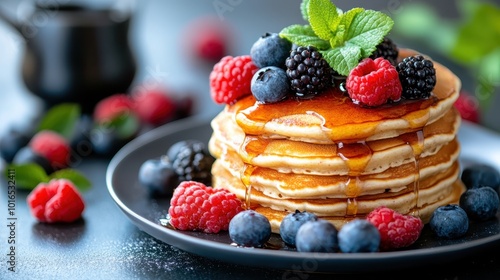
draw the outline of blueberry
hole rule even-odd
[[[500,191],[500,173],[494,168],[488,165],[478,164],[464,168],[461,177],[462,181],[466,186],[468,188],[472,188],[479,185],[488,186],[492,188],[499,193]]]
[[[465,211],[470,219],[473,220],[483,221],[495,217],[500,203],[498,194],[490,187],[480,186],[468,189],[461,195],[459,204]]]
[[[33,163],[38,165],[44,169],[47,174],[52,174],[55,170],[51,165],[48,159],[43,156],[36,153],[28,146],[25,146],[18,151],[14,157],[12,161],[12,163],[17,165]]]
[[[469,227],[469,220],[467,214],[459,205],[453,204],[449,204],[447,205],[441,206],[435,209],[431,216],[429,223],[430,229],[439,237],[450,239],[458,238],[466,234]]]
[[[251,247],[260,247],[266,243],[269,239],[271,235],[271,226],[269,221],[266,217],[259,213],[253,210],[245,210],[235,215],[231,220],[229,224],[229,236],[233,242],[240,246]]]
[[[274,103],[283,100],[287,96],[290,91],[290,82],[286,74],[285,70],[274,66],[270,66],[259,69],[252,78],[251,83],[251,91],[254,96],[256,100],[262,103]]]
[[[172,196],[174,188],[178,185],[177,175],[171,165],[166,158],[161,158],[159,159],[150,159],[143,162],[139,170],[139,181],[143,186],[147,188],[150,194],[155,197],[157,196],[159,197]]]
[[[280,227],[280,235],[283,241],[288,245],[295,246],[295,238],[298,230],[302,225],[308,221],[313,221],[317,220],[317,216],[314,214],[306,211],[302,212],[296,209],[296,211],[285,216],[281,222]]]
[[[302,252],[333,252],[337,251],[338,247],[338,232],[336,228],[329,222],[325,220],[319,219],[315,221],[309,221],[305,223],[301,226],[297,232],[296,239],[296,245],[297,251]]]
[[[338,237],[339,247],[342,252],[346,253],[369,252],[374,252],[378,251],[380,243],[381,238],[380,233],[374,225],[368,221],[363,219],[356,219],[352,221],[347,223],[340,229],[338,233]]]
[[[289,55],[292,45],[292,43],[286,39],[282,38],[276,33],[266,33],[258,39],[252,46],[250,51],[250,55],[254,64],[258,67],[261,68],[269,66],[274,66],[284,68],[286,59]]]
[[[8,134],[4,135],[0,140],[0,155],[5,161],[11,163],[16,153],[23,147],[27,145],[31,137],[26,134],[16,130],[10,130]]]

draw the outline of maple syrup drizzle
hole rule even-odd
[[[244,196],[245,208],[246,210],[251,209],[251,198],[252,186],[250,181],[250,177],[255,169],[256,169],[256,167],[245,163],[245,167],[241,171],[241,177],[240,175],[241,180],[245,187],[245,198]]]
[[[410,212],[411,215],[418,216],[419,212],[419,198],[420,166],[420,159],[424,149],[424,143],[425,137],[422,129],[412,133],[407,133],[400,136],[401,139],[406,142],[406,144],[411,146],[413,153],[413,159],[415,169],[414,173],[414,177],[413,190],[415,197],[414,205]]]

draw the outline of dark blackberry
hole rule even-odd
[[[374,59],[378,57],[382,57],[388,60],[392,65],[396,66],[397,64],[397,60],[399,52],[398,48],[397,48],[396,44],[394,44],[392,40],[387,37],[385,37],[382,42],[377,45],[376,50],[371,54],[370,58]]]
[[[413,56],[407,57],[397,64],[396,68],[398,72],[403,91],[402,92],[402,98],[407,99],[425,99],[430,97],[431,92],[434,88],[436,83],[436,73],[432,61],[424,58],[421,54]]]
[[[175,145],[176,153],[169,152],[166,154],[175,154],[175,157],[170,158],[172,166],[179,178],[179,182],[186,181],[196,181],[204,184],[208,186],[212,185],[211,167],[215,160],[209,153],[205,151],[205,146],[203,142],[199,141],[189,140]]]
[[[290,80],[291,89],[294,91],[296,96],[302,98],[310,98],[316,95],[328,87],[332,85],[333,74],[333,70],[323,58],[321,53],[311,46],[303,47],[302,45],[291,51],[289,56],[286,60],[285,64],[287,68],[286,73]]]

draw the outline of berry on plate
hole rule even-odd
[[[289,55],[292,47],[292,43],[286,39],[281,37],[276,33],[266,33],[258,39],[252,46],[250,50],[250,55],[252,58],[252,60],[257,67],[261,68],[269,66],[273,66],[281,68],[285,68],[285,60]]]
[[[195,181],[200,182],[208,186],[212,186],[212,180],[211,167],[215,160],[215,158],[206,151],[204,142],[196,140],[185,140],[177,142],[171,146],[167,152],[167,156],[171,164],[173,169],[179,178],[179,182],[184,181]]]
[[[175,116],[176,110],[176,105],[174,100],[166,93],[160,90],[149,90],[145,91],[138,91],[132,95],[132,106],[134,111],[142,122],[150,125],[157,126],[164,124],[171,120]]]
[[[71,181],[64,179],[54,179],[47,183],[40,183],[33,189],[27,197],[27,203],[31,213],[38,220],[42,222],[52,223],[59,222],[74,222],[80,218],[85,207],[83,199],[73,183]]]
[[[65,168],[69,166],[71,150],[69,144],[65,138],[59,134],[53,131],[48,130],[44,130],[35,134],[30,141],[28,145],[34,152],[46,158],[49,162],[53,169],[61,169]]]
[[[478,186],[487,186],[492,188],[499,193],[500,189],[500,172],[491,166],[483,164],[476,164],[474,165],[468,166],[464,168],[461,175],[461,179],[467,188],[472,188]]]
[[[453,204],[449,204],[447,205],[441,206],[435,209],[431,216],[429,223],[430,228],[436,236],[443,238],[451,239],[460,237],[464,236],[467,232],[469,225],[469,221],[468,217],[466,213],[459,205]]]
[[[244,210],[233,217],[230,222],[229,227],[229,235],[232,241],[239,246],[250,247],[260,247],[266,243],[269,239],[271,235],[271,226],[269,220],[263,215],[253,210]]]
[[[181,230],[202,231],[206,233],[217,233],[222,230],[227,230],[229,226],[229,222],[235,215],[243,210],[242,203],[235,195],[224,189],[214,189],[198,182],[190,181],[184,181],[179,184],[174,191],[168,212],[169,214],[169,223],[175,228]]]
[[[251,81],[254,74],[259,69],[253,62],[249,55],[245,55],[236,57],[228,56],[223,57],[219,62],[214,65],[209,77],[211,97],[217,104],[232,104],[242,97],[251,94]]]
[[[296,245],[297,251],[302,252],[336,252],[338,249],[338,238],[337,236],[338,232],[334,225],[325,220],[319,219],[315,221],[309,221],[305,223],[298,229],[296,237]]]
[[[297,245],[295,240],[298,229],[305,223],[309,221],[314,221],[318,219],[316,215],[312,213],[306,211],[300,212],[298,209],[294,212],[286,215],[281,222],[280,227],[280,235],[283,241],[287,244],[293,246]]]
[[[151,196],[155,197],[158,196],[171,196],[173,193],[173,191],[178,184],[178,179],[177,175],[166,157],[162,157],[158,159],[150,159],[143,162],[139,170],[138,178],[140,183],[147,189]]]
[[[436,84],[436,72],[432,61],[421,55],[405,57],[396,67],[403,90],[402,98],[407,99],[424,99],[429,97]]]
[[[389,38],[388,37],[384,37],[383,41],[376,46],[376,50],[371,54],[369,58],[375,59],[379,57],[381,57],[387,59],[392,65],[396,66],[397,64],[397,60],[399,52],[397,45]]]
[[[380,206],[371,211],[367,216],[366,219],[375,225],[378,229],[381,236],[380,249],[385,250],[396,249],[409,246],[415,242],[419,237],[423,227],[423,223],[420,218],[409,215],[404,215],[395,211],[385,206]]]
[[[259,69],[255,74],[252,79],[251,84],[251,91],[256,100],[262,103],[275,103],[285,99],[290,91],[290,87],[288,78],[284,70],[275,66],[270,66]]]
[[[477,186],[468,189],[461,195],[459,203],[460,207],[464,209],[468,216],[472,220],[483,221],[491,219],[496,216],[497,211],[499,208],[500,203],[498,194],[492,188],[484,186]]]
[[[386,59],[380,57],[375,59],[367,58],[363,60],[351,71],[346,80],[346,87],[349,95],[355,104],[358,104],[370,107],[374,107],[382,105],[391,101],[398,102],[401,98],[402,89],[398,74],[394,66]]]
[[[338,235],[339,249],[340,247],[341,252],[347,253],[370,252],[374,252],[378,251],[381,239],[380,234],[377,228],[370,222],[366,220],[362,219],[356,219],[347,223],[339,230]]]
[[[460,92],[460,93],[458,98],[454,104],[454,106],[458,111],[463,119],[475,123],[480,124],[480,116],[479,103],[477,99],[472,95],[464,91]]]

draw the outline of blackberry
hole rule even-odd
[[[304,47],[300,46],[290,52],[290,56],[286,59],[285,64],[287,68],[286,73],[290,80],[291,89],[294,91],[296,96],[302,98],[309,98],[313,97],[328,87],[332,85],[333,75],[333,70],[323,58],[321,53],[315,48],[311,46]]]
[[[397,60],[399,52],[398,48],[397,47],[390,38],[386,37],[385,37],[382,42],[377,45],[376,50],[371,54],[370,58],[374,59],[378,57],[382,57],[388,60],[394,66],[398,65],[397,64]]]
[[[396,68],[398,72],[403,91],[402,92],[402,98],[407,99],[425,99],[430,97],[431,92],[434,88],[436,83],[436,73],[432,61],[424,58],[421,54],[413,56],[407,57],[397,64]]]
[[[171,147],[175,148],[177,152],[168,151],[167,154],[175,155],[174,157],[170,158],[173,168],[178,176],[179,182],[186,181],[196,181],[204,184],[208,186],[212,185],[211,167],[215,160],[209,153],[205,151],[205,147],[204,142],[192,140],[186,140]]]

